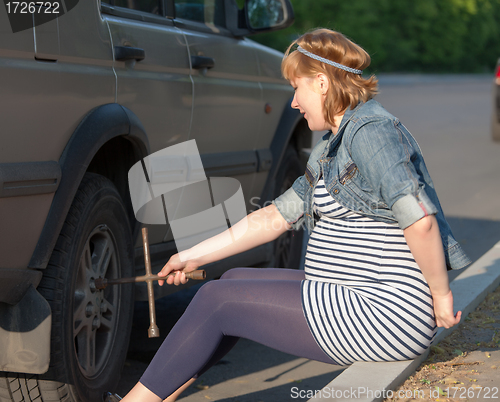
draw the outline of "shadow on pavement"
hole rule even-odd
[[[214,399],[220,402],[259,402],[294,401],[308,401],[314,394],[323,392],[324,396],[326,391],[322,391],[323,387],[335,378],[340,372],[337,374],[325,374],[306,379],[299,382],[293,382],[266,389],[239,395],[232,397],[226,397]],[[204,400],[211,400],[206,397],[203,396]],[[179,401],[183,399],[180,397]]]

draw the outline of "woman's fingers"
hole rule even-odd
[[[169,271],[168,270],[168,263],[167,263],[158,274],[158,276],[164,276],[168,275]],[[158,280],[158,282],[159,286],[163,286],[163,285],[165,281],[163,280]]]
[[[186,277],[185,273],[181,271],[174,271],[176,272],[171,272],[169,276],[164,280],[158,280],[158,284],[162,287],[165,282],[169,285],[174,285],[178,286],[178,285],[187,283],[188,279]],[[164,276],[159,273],[157,274],[160,276]]]
[[[166,283],[170,285],[174,285],[179,286],[179,285],[187,283],[188,279],[186,277],[185,273],[181,271],[174,271],[176,272],[172,272],[170,276],[166,279]]]
[[[460,323],[462,312],[458,311],[456,315],[449,317],[436,318],[436,325],[439,327],[450,328]]]
[[[434,311],[435,315],[436,325],[439,327],[449,328],[459,323],[461,318],[461,310],[454,315],[453,304],[453,295],[450,289],[445,295],[441,295],[433,294]]]
[[[160,276],[166,276],[170,274],[174,269],[174,264],[172,260],[173,258],[172,256],[169,261],[166,263],[162,269],[158,274]],[[169,284],[173,284],[173,280],[169,277],[165,280]],[[158,283],[162,287],[165,281],[164,280],[159,280]]]
[[[174,285],[178,286],[187,282],[187,279],[184,272],[180,271],[176,271],[174,278]]]
[[[174,254],[169,260],[158,274],[160,276],[168,277],[164,280],[159,280],[158,283],[161,287],[165,282],[170,285],[178,285],[187,283],[188,281],[184,272],[190,272],[197,269],[200,265],[194,261],[181,262],[179,254]],[[169,274],[173,275],[167,276]]]
[[[184,264],[178,261],[177,255],[171,257],[171,258],[158,274],[159,276],[163,276],[168,277],[164,280],[159,280],[158,283],[161,287],[165,282],[170,285],[174,285],[178,286],[178,285],[187,283],[188,279],[186,278],[185,274],[181,269],[186,268]]]

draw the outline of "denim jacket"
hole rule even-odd
[[[420,148],[411,134],[399,121],[374,100],[364,103],[360,103],[355,109],[346,111],[338,130],[337,134],[327,133],[314,148],[307,163],[305,174],[297,179],[290,189],[273,201],[283,217],[295,229],[305,226],[310,232],[314,226],[313,201],[314,187],[322,175],[327,191],[338,203],[346,208],[377,220],[392,223],[397,222],[400,228],[404,229],[427,215],[435,214],[439,225],[447,266],[452,269],[460,269],[470,264],[470,260],[454,238],[442,210],[433,184],[424,162]]]

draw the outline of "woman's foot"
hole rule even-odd
[[[180,395],[185,390],[197,379],[194,378],[192,378],[189,380],[172,394],[163,401],[164,402],[175,402]]]
[[[139,382],[127,393],[123,399],[124,402],[162,402],[162,399],[156,395],[151,391]]]
[[[160,398],[147,388],[139,382],[135,385],[132,389],[123,399],[124,402],[161,402],[174,402],[185,389],[197,379],[193,378],[188,381],[176,391],[164,400]],[[109,398],[109,402],[114,402],[115,400]],[[108,400],[104,400],[104,402],[108,402]],[[116,400],[121,400],[121,398]]]
[[[103,396],[103,402],[117,402],[122,400],[123,399],[116,394],[113,394],[109,392],[106,392]]]

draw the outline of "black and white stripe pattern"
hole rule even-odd
[[[302,285],[302,292],[304,312],[312,332],[321,348],[337,363],[343,365],[358,361],[389,361],[410,359],[422,354],[428,347],[436,331],[433,313],[432,302],[428,286],[406,243],[403,232],[397,225],[380,222],[348,210],[338,204],[326,190],[321,178],[315,189],[314,207],[320,218],[309,239],[305,262],[306,279]]]

